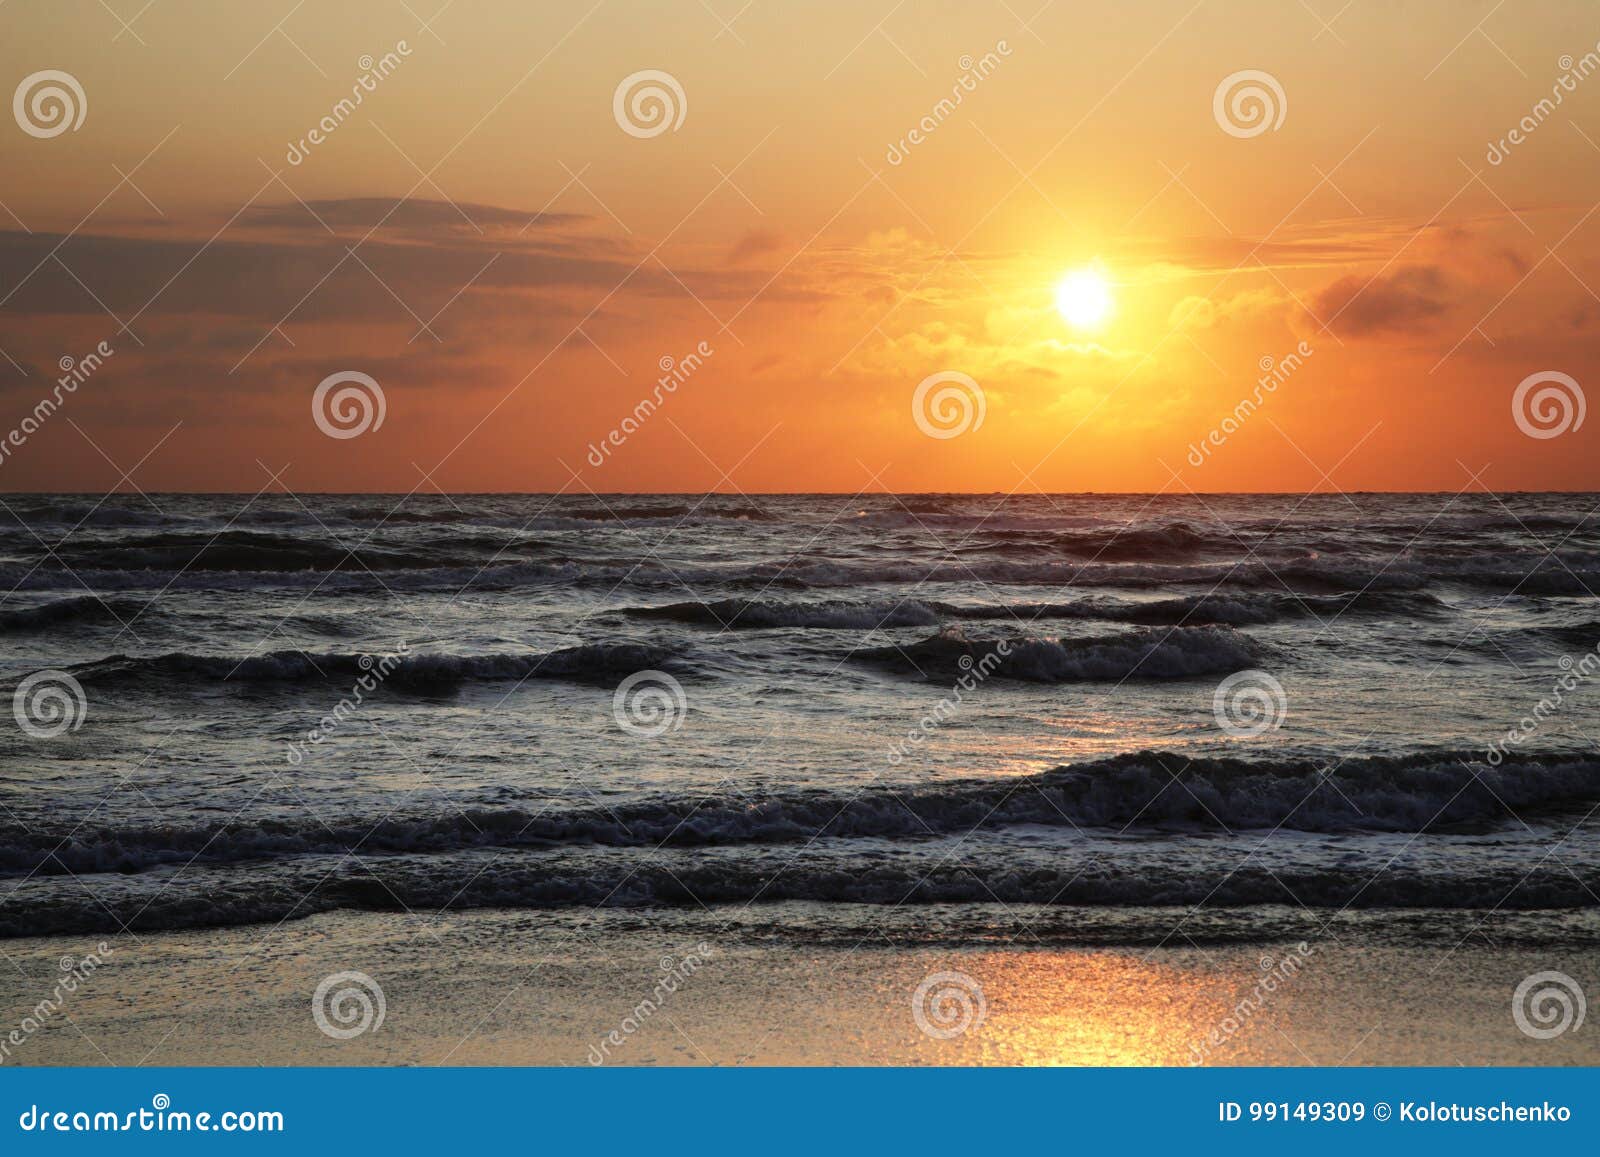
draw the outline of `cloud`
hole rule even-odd
[[[289,202],[253,207],[242,219],[245,226],[261,228],[349,228],[366,230],[378,227],[411,230],[436,228],[478,230],[486,227],[507,226],[548,228],[582,224],[591,219],[584,215],[521,210],[475,203],[374,197]]]
[[[1426,325],[1446,313],[1450,307],[1448,279],[1437,266],[1416,266],[1369,278],[1359,275],[1343,277],[1316,294],[1312,310],[1316,319],[1334,332],[1347,336],[1365,336],[1413,330]]]
[[[730,265],[737,265],[758,257],[778,251],[784,243],[783,235],[775,229],[757,228],[746,232],[736,241],[729,251],[727,260]]]
[[[1122,253],[1147,263],[1167,263],[1191,272],[1224,273],[1246,272],[1261,268],[1285,269],[1327,267],[1385,258],[1395,252],[1416,229],[1411,222],[1389,219],[1367,222],[1329,221],[1298,227],[1286,227],[1272,237],[1227,236],[1152,237],[1131,239],[1119,246]]]
[[[1245,290],[1215,301],[1208,297],[1192,295],[1180,299],[1169,312],[1168,325],[1173,328],[1208,329],[1236,322],[1254,323],[1263,319],[1283,315],[1291,302],[1285,293],[1271,286]]]
[[[214,242],[201,236],[89,233],[71,235],[0,231],[0,316],[115,314],[146,321],[151,315],[255,318],[267,326],[289,317],[304,321],[393,321],[408,309],[425,319],[460,295],[470,294],[479,314],[527,310],[529,294],[547,303],[574,295],[658,299],[686,297],[685,284],[701,299],[746,302],[766,283],[755,271],[736,271],[674,257],[670,273],[658,262],[643,262],[637,247],[608,236],[560,230],[586,219],[466,204],[461,207],[506,231],[479,237],[448,202],[367,198],[309,203],[331,227],[362,230],[354,235],[331,234],[300,204],[268,207]],[[815,298],[805,287],[788,284],[764,288],[763,299],[795,301]],[[391,208],[396,214],[371,238],[362,235]],[[521,237],[521,226],[530,221],[541,227]]]
[[[202,214],[154,229],[136,222],[72,235],[0,229],[0,349],[17,367],[0,358],[0,400],[6,410],[29,410],[39,390],[56,376],[58,359],[109,340],[117,356],[94,384],[96,418],[131,428],[177,420],[263,429],[302,409],[303,393],[332,369],[356,364],[390,387],[444,400],[480,388],[502,391],[556,356],[605,375],[607,360],[653,365],[677,325],[704,334],[709,312],[727,315],[752,303],[815,303],[833,288],[801,267],[774,283],[758,270],[727,267],[722,246],[684,244],[668,256],[670,272],[639,239],[616,236],[602,220],[461,202],[482,235],[448,201],[349,198],[264,206],[235,220]],[[754,313],[744,312],[742,324],[757,325]]]

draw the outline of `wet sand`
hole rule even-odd
[[[1593,991],[1600,982],[1592,949],[1361,945],[1347,935],[1298,948],[1293,943],[1168,947],[854,946],[752,940],[706,912],[652,925],[648,914],[571,917],[493,910],[441,916],[335,913],[288,924],[109,938],[104,962],[31,1032],[26,1024],[62,976],[63,958],[80,959],[99,942],[85,937],[0,942],[9,962],[0,981],[0,1034],[23,1027],[4,1063],[35,1065],[318,1064],[409,1065],[817,1065],[1183,1065],[1196,1061],[1229,1065],[1600,1064],[1600,1034],[1589,1026],[1541,1041],[1521,1032],[1512,1015],[1512,990],[1529,973],[1558,969]],[[313,1015],[313,994],[325,977],[361,971],[383,992],[382,1020],[363,979],[334,982],[329,993],[356,986],[369,1000],[323,1001],[324,1020],[336,1031],[365,1030],[344,1040],[326,1033]]]

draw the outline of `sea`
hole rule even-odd
[[[858,495],[200,495],[0,495],[0,814],[0,936],[90,935],[287,922],[340,909],[422,915],[481,907],[657,919],[687,910],[756,938],[835,942],[1198,944],[1346,934],[1425,942],[1600,942],[1600,496],[1592,494]]]

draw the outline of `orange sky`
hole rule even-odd
[[[0,76],[8,93],[42,70],[66,72],[83,91],[83,123],[50,136],[21,109],[0,128],[0,443],[56,388],[60,363],[106,344],[113,354],[0,459],[0,490],[108,490],[130,473],[144,490],[259,490],[276,474],[293,490],[1015,490],[1596,489],[1600,417],[1552,437],[1529,437],[1513,417],[1513,393],[1530,374],[1565,373],[1580,397],[1600,380],[1600,10],[1588,2],[1226,3],[915,2],[522,4],[506,0],[221,0],[11,2],[0,6]],[[384,422],[350,439],[327,437],[312,418],[316,385],[343,370],[370,375],[384,395]],[[918,383],[945,372],[967,375],[981,393],[983,421],[952,438],[929,437],[912,413]],[[1260,69],[1282,89],[1277,127],[1224,129],[1213,100],[1226,76]],[[647,68],[671,75],[681,124],[624,131],[613,102],[623,78]],[[1103,328],[1074,329],[1054,307],[1055,284],[1083,268],[1109,283],[1115,310]],[[317,144],[307,135],[367,75],[361,101]],[[1256,380],[1299,348],[1312,351],[1269,392]],[[659,366],[710,350],[666,392]],[[647,399],[660,400],[617,444],[595,451]]]

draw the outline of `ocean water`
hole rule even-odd
[[[770,936],[1017,938],[1149,943],[1280,936],[1371,921],[1421,936],[1600,937],[1600,678],[1600,499],[1593,495],[987,496],[263,496],[5,496],[0,501],[0,687],[14,712],[0,729],[0,936],[274,923],[339,908],[423,913],[470,908],[711,912]]]

